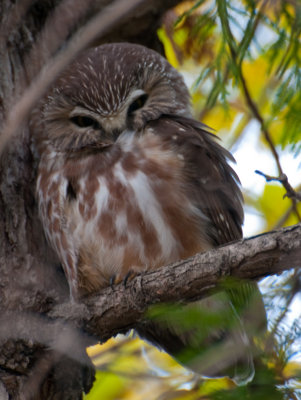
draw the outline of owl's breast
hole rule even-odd
[[[76,184],[76,197],[67,202],[65,211],[70,232],[77,247],[79,275],[82,286],[91,290],[108,285],[111,276],[124,277],[128,271],[139,271],[153,269],[192,255],[210,247],[203,233],[204,229],[205,219],[200,210],[195,207],[188,198],[186,184],[183,174],[182,160],[170,149],[163,145],[158,138],[151,134],[137,138],[129,134],[120,138],[116,145],[119,149],[117,158],[116,151],[112,147],[112,159],[109,150],[105,155],[101,154],[94,155],[88,162],[94,166],[86,169]],[[84,165],[80,165],[80,171],[85,170]]]

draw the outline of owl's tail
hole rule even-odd
[[[185,305],[180,305],[170,308],[155,310],[153,314],[153,318],[142,323],[136,330],[141,337],[168,353],[184,366],[203,376],[212,377],[228,376],[238,385],[246,384],[252,380],[255,373],[253,360],[254,354],[254,337],[266,329],[266,318],[261,296],[256,283],[244,283],[233,289],[233,287],[202,300]]]

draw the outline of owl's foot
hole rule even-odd
[[[114,287],[122,282],[124,287],[126,287],[128,282],[135,278],[139,273],[133,269],[131,269],[124,275],[122,274],[112,275],[109,280],[109,284],[112,290],[114,290]]]
[[[138,274],[137,272],[133,270],[129,270],[125,276],[123,280],[123,284],[125,288],[127,284],[127,283],[136,277]]]

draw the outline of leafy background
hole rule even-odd
[[[235,156],[238,162],[236,169],[242,181],[246,211],[245,235],[251,235],[300,222],[301,210],[300,198],[301,194],[301,50],[300,42],[301,24],[301,6],[299,0],[247,1],[202,0],[184,2],[167,14],[158,35],[164,46],[166,55],[170,63],[182,72],[191,92],[195,117],[216,130],[226,146]],[[264,279],[260,284],[268,315],[270,337],[274,337],[273,346],[267,346],[268,340],[260,344],[262,351],[262,364],[257,373],[256,382],[245,387],[237,387],[228,379],[204,379],[184,369],[170,357],[138,339],[131,334],[127,337],[121,336],[110,340],[106,343],[87,349],[98,369],[97,379],[91,392],[86,396],[86,400],[105,399],[158,400],[182,399],[301,399],[301,302],[300,297],[301,277],[299,271],[292,271],[278,276]],[[263,176],[254,173],[254,169],[260,170]],[[283,173],[289,177],[286,182]]]

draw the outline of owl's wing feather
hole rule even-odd
[[[62,174],[58,174],[57,171],[52,172],[48,172],[44,163],[45,159],[42,159],[39,168],[39,177],[37,183],[37,194],[39,205],[39,212],[47,238],[58,255],[60,259],[65,274],[68,281],[72,298],[77,298],[77,258],[75,246],[69,231],[65,213],[66,211],[66,203],[68,203],[70,195],[70,189],[68,179]],[[47,152],[44,157],[47,158]]]
[[[184,169],[185,181],[187,192],[191,194],[190,198],[208,219],[208,235],[213,246],[219,245],[239,239],[242,235],[241,225],[243,221],[242,195],[239,186],[239,179],[232,167],[228,164],[228,160],[235,161],[230,153],[217,143],[215,135],[210,132],[210,128],[194,120],[187,118],[175,116],[163,116],[158,120],[150,123],[154,131],[167,143],[172,143],[172,146],[178,157],[182,157],[184,161]]]
[[[217,327],[209,329],[207,339],[200,341],[197,329],[187,332],[172,322],[165,321],[162,325],[156,321],[149,321],[137,329],[139,333],[148,340],[160,346],[166,350],[181,362],[202,374],[217,376],[225,374],[230,376],[238,383],[248,382],[254,375],[253,357],[251,348],[252,336],[265,327],[265,312],[260,293],[256,282],[243,282],[224,289],[222,303],[219,298],[219,294],[196,302],[190,305],[199,309],[222,309],[221,313],[229,314],[234,322],[234,327]],[[227,161],[234,161],[231,154],[218,144],[216,137],[208,127],[192,119],[176,116],[162,116],[159,120],[149,123],[155,133],[160,136],[167,146],[171,143],[171,148],[184,163],[184,179],[185,191],[190,194],[190,200],[198,207],[208,220],[207,233],[209,240],[213,247],[242,238],[243,209],[242,204],[243,200],[239,185],[239,178]],[[209,360],[214,363],[207,366],[202,354],[212,347],[212,353],[208,353]],[[182,359],[182,350],[189,348],[191,352],[190,360]],[[225,352],[224,360],[218,355],[220,351]]]

